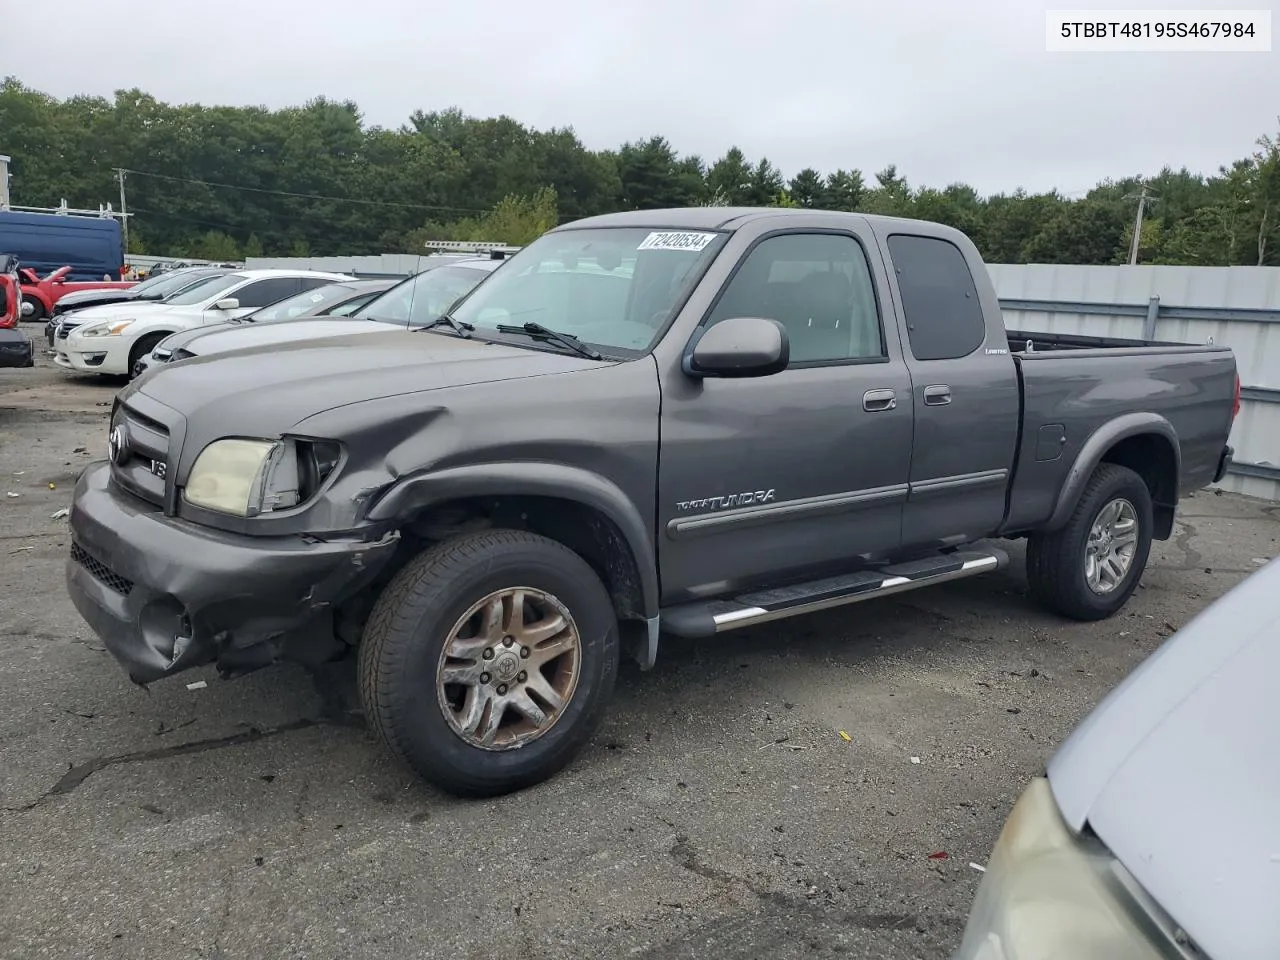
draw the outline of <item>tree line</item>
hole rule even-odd
[[[809,207],[924,218],[955,226],[971,236],[989,262],[1121,263],[1129,256],[1138,191],[1144,186],[1151,197],[1140,240],[1140,262],[1197,265],[1280,265],[1280,139],[1261,135],[1253,152],[1208,175],[1168,166],[1155,177],[1106,180],[1080,196],[1018,191],[984,196],[961,182],[940,188],[911,185],[893,164],[869,176],[854,167],[824,172],[808,167],[788,177],[766,158],[750,159],[735,145],[714,161],[680,153],[661,135],[631,141],[611,150],[588,150],[571,128],[537,131],[510,117],[474,118],[454,109],[414,113],[397,130],[365,123],[356,103],[319,98],[280,110],[165,103],[138,89],[119,91],[110,99],[84,95],[58,100],[8,77],[0,85],[0,150],[12,156],[11,202],[27,206],[94,206],[118,198],[117,169],[125,169],[131,252],[223,260],[259,255],[316,255],[421,252],[423,239],[469,239],[524,244],[558,222],[611,211],[695,205],[751,205]]]

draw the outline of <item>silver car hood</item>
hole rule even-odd
[[[243,322],[239,323],[228,322],[181,331],[171,335],[163,341],[164,348],[171,350],[183,349],[199,356],[274,345],[288,342],[365,333],[392,332],[404,332],[405,327],[376,321],[345,318],[302,318],[262,323]]]
[[[1280,956],[1280,696],[1280,560],[1275,560],[1207,608],[1174,635],[1105,698],[1058,750],[1047,770],[1054,796],[1067,822],[1077,831],[1087,825],[1208,956],[1220,960],[1274,960]]]

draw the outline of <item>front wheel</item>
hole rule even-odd
[[[422,777],[456,796],[494,796],[527,787],[553,776],[576,756],[597,726],[611,696],[618,669],[618,625],[609,595],[593,569],[580,557],[554,540],[521,531],[499,530],[460,537],[429,548],[395,575],[375,604],[362,639],[359,661],[359,686],[366,718],[388,747]]]
[[[1029,537],[1027,552],[1027,574],[1033,596],[1043,604],[1061,615],[1083,621],[1101,620],[1114,614],[1125,604],[1138,585],[1146,566],[1152,541],[1153,509],[1150,492],[1142,478],[1132,469],[1104,462],[1092,474],[1068,523],[1056,532]]]
[[[170,335],[166,331],[147,335],[139,339],[130,351],[127,363],[128,367],[126,374],[131,381],[136,377],[135,369],[140,360],[149,355],[160,342]]]

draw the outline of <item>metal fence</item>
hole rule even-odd
[[[1220,488],[1278,501],[1280,498],[1280,363],[1280,267],[1232,267],[993,265],[988,268],[1010,327],[1034,332],[1065,333],[1227,345],[1233,348],[1242,381],[1242,408],[1231,434],[1236,460]]]

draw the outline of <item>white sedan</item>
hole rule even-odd
[[[71,329],[58,330],[54,337],[55,363],[65,368],[86,373],[129,375],[140,357],[147,355],[162,339],[176,332],[234,319],[314,287],[355,278],[344,274],[303,270],[264,269],[239,271],[209,278],[160,303],[144,305],[115,305],[83,311],[83,322]]]

